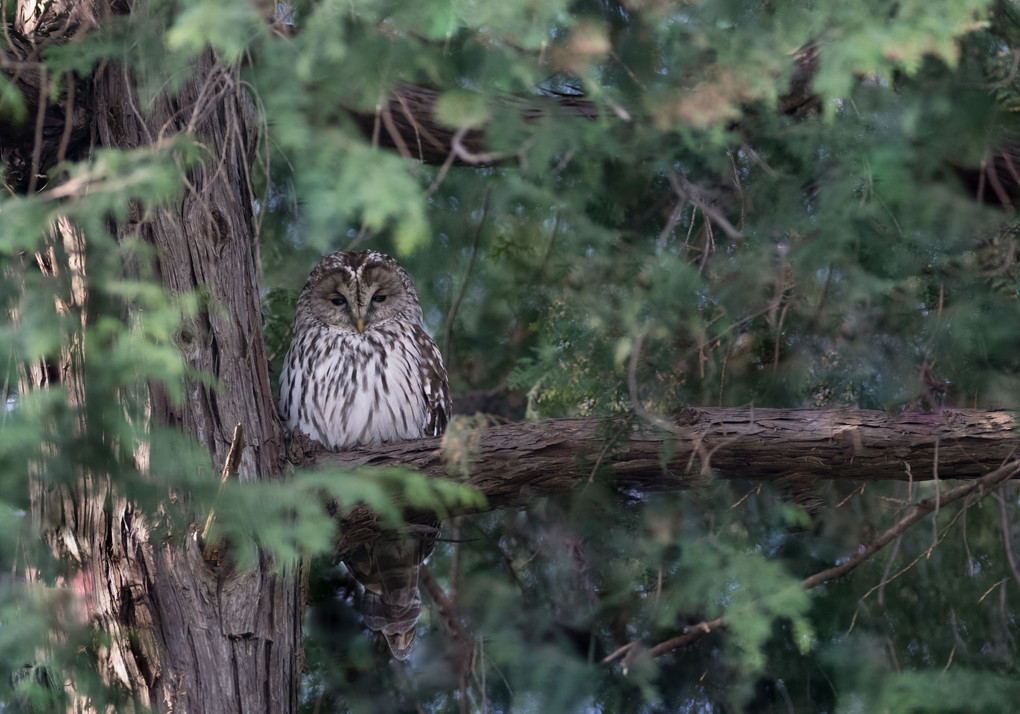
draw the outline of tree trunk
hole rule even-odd
[[[191,381],[186,400],[174,407],[159,385],[152,386],[152,417],[155,422],[175,426],[204,445],[217,465],[225,462],[235,424],[243,424],[246,444],[237,475],[244,481],[278,477],[283,466],[282,435],[268,376],[257,287],[257,250],[252,218],[253,197],[249,172],[256,143],[255,112],[248,95],[240,88],[237,69],[219,64],[207,52],[196,65],[194,78],[171,101],[162,96],[148,116],[139,115],[129,72],[108,69],[95,83],[95,115],[100,145],[125,149],[147,146],[183,132],[200,139],[209,155],[189,176],[189,187],[180,203],[139,224],[117,227],[125,235],[136,230],[157,248],[157,272],[171,294],[206,290],[211,306],[187,322],[177,339],[188,364],[216,378],[217,386]],[[147,694],[148,704],[169,711],[295,711],[302,666],[300,576],[295,572],[274,576],[270,562],[249,573],[207,564],[195,534],[190,534],[183,549],[150,541],[144,526],[128,507],[112,516],[105,530],[123,539],[94,562],[97,598],[94,609],[114,631],[120,621],[152,634],[147,648],[131,647],[126,637],[110,657],[134,664],[139,675],[124,684]]]
[[[191,381],[182,404],[174,406],[160,385],[150,387],[150,407],[152,423],[174,426],[203,444],[216,466],[226,458],[235,424],[243,424],[246,444],[237,475],[244,481],[277,478],[284,464],[283,439],[268,376],[257,287],[257,245],[252,221],[253,201],[250,173],[256,141],[254,107],[239,82],[237,67],[224,66],[206,52],[195,65],[193,78],[171,99],[164,94],[148,105],[138,99],[130,69],[104,64],[90,81],[66,86],[59,111],[42,103],[30,128],[5,129],[4,161],[17,169],[11,176],[22,191],[30,192],[44,183],[46,170],[63,157],[82,158],[98,148],[157,150],[163,141],[182,135],[195,139],[207,153],[199,167],[189,172],[184,195],[176,204],[147,215],[136,215],[114,227],[118,238],[141,238],[156,247],[156,271],[169,293],[204,291],[209,306],[183,326],[176,340],[190,366],[215,378],[217,386]],[[188,533],[183,545],[153,541],[145,516],[119,495],[105,475],[82,471],[75,487],[35,493],[36,516],[61,537],[51,539],[72,562],[72,582],[82,598],[88,620],[110,636],[99,652],[101,677],[146,706],[173,712],[236,711],[295,712],[302,667],[300,573],[276,574],[268,561],[251,573],[207,562],[195,532]],[[93,3],[45,3],[21,0],[13,37],[24,51],[15,69],[31,100],[45,97],[48,79],[36,61],[31,43],[18,43],[19,34],[44,44],[55,31],[63,37],[90,27],[118,8],[100,0]],[[75,386],[84,382],[72,349],[63,370],[29,367],[23,385],[39,389],[63,381],[73,399],[83,398]],[[88,252],[65,248],[80,239],[73,226],[61,220],[56,229],[70,262],[71,279],[84,277]],[[92,146],[81,146],[82,116],[91,117]],[[87,301],[83,294],[65,302],[88,319]],[[51,271],[60,272],[51,250]]]

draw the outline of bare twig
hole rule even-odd
[[[1011,526],[1006,501],[1003,497],[1000,491],[996,496],[1000,504],[1000,508],[1004,543],[1008,562],[1012,575],[1018,584],[1020,584],[1020,570],[1018,568],[1012,545],[1012,541]]]
[[[948,660],[943,670],[944,673],[949,669],[952,663],[957,647],[958,646],[954,644],[949,656]]]
[[[835,508],[840,508],[852,499],[856,495],[859,493],[863,495],[865,488],[866,484],[862,484],[859,488],[855,488],[853,491],[837,504],[836,504]]]
[[[451,149],[432,183],[424,193],[424,198],[428,198],[437,190],[444,180],[448,172],[456,158],[455,152]]]
[[[478,525],[474,519],[467,519],[466,523],[484,537],[488,542],[500,555],[506,568],[507,572],[518,588],[525,602],[530,599],[528,590],[517,573],[511,558],[495,539],[487,532]],[[529,562],[537,556],[538,552],[537,550],[528,561]]]
[[[451,600],[456,601],[461,581],[462,555],[462,517],[452,518],[451,531],[452,529],[451,538],[453,544],[448,576]]]
[[[48,75],[45,65],[41,64],[39,68],[40,77],[39,94],[37,110],[31,168],[27,193],[29,195],[35,194],[40,170],[41,156],[43,144],[43,132],[46,110],[48,103]]]
[[[706,475],[710,473],[710,465],[711,453],[705,448],[702,437],[691,430],[680,426],[646,408],[640,398],[636,375],[637,365],[642,352],[644,339],[648,328],[644,327],[635,338],[631,352],[628,369],[628,388],[632,407],[638,416],[669,433],[686,440],[694,446],[688,468],[696,455],[701,462],[701,473]]]
[[[397,149],[399,154],[404,158],[410,160],[414,158],[411,153],[400,132],[395,125],[390,109],[389,102],[384,102],[381,108],[381,119],[390,137]]]
[[[1004,578],[994,584],[981,596],[977,602],[980,603],[994,590],[998,587],[1006,583],[1007,579],[1008,578]]]
[[[868,546],[862,549],[845,563],[818,573],[802,581],[801,588],[810,589],[834,579],[844,576],[873,555],[890,542],[895,541],[911,526],[933,511],[935,507],[933,499],[925,499],[915,504],[913,512],[899,521]],[[988,488],[999,484],[1020,473],[1020,460],[1012,460],[978,480],[957,487],[942,494],[941,504],[945,505],[968,496],[976,491],[984,492]],[[678,648],[688,646],[705,634],[726,625],[724,617],[685,628],[683,634],[665,641],[648,650],[653,659]],[[629,654],[639,642],[635,641],[620,648],[601,662],[607,663],[625,653]],[[982,596],[981,601],[997,586],[1005,581],[1001,581]],[[876,589],[888,581],[883,576],[883,581]],[[914,562],[923,558],[923,553]],[[855,611],[854,623],[857,615]]]
[[[673,232],[678,223],[679,223],[688,202],[683,200],[678,200],[675,205],[666,224],[660,232],[656,242],[656,246],[658,250],[664,250],[667,244],[668,238]]]
[[[885,586],[890,580],[889,576],[892,566],[896,559],[902,542],[902,538],[898,537],[895,541],[893,548],[883,572],[879,586],[877,599],[879,606],[884,605],[884,598]]]
[[[65,74],[67,92],[65,103],[65,111],[64,126],[57,154],[57,164],[61,163],[65,160],[72,133],[74,105],[75,103],[75,88],[74,75],[69,72]]]
[[[892,575],[873,586],[861,596],[860,601],[862,602],[874,592],[881,589],[889,583],[896,579],[910,570],[920,561],[929,557],[934,546],[916,556],[914,559]],[[966,509],[961,509],[953,519],[947,528],[943,530],[938,542],[934,544],[936,546],[945,540],[956,521],[960,519]]]
[[[782,178],[781,174],[770,166],[768,164],[750,145],[745,143],[741,147],[741,152],[746,154],[751,157],[751,159],[763,169],[769,177],[775,180]]]
[[[456,607],[437,582],[427,566],[423,565],[419,572],[419,582],[429,594],[440,616],[440,621],[453,643],[454,666],[460,678],[461,709],[466,712],[468,705],[468,697],[467,684],[472,667],[473,653],[472,641],[462,623]]]
[[[489,152],[473,153],[466,148],[463,144],[463,139],[469,130],[469,127],[462,127],[455,132],[451,138],[451,146],[453,151],[457,157],[466,163],[471,164],[492,164],[497,163],[505,159],[507,155],[501,152]]]
[[[735,228],[723,214],[715,207],[709,204],[702,198],[703,190],[675,172],[670,172],[669,179],[674,191],[682,201],[689,201],[699,208],[705,216],[716,224],[732,239],[738,239],[743,237],[741,232]]]
[[[675,649],[688,646],[706,634],[725,626],[725,621],[722,617],[710,621],[706,621],[684,628],[684,633],[656,645],[649,650],[650,657],[657,658]]]
[[[600,664],[607,664],[622,656],[634,647],[638,645],[639,641],[638,640],[634,640],[620,647],[612,653],[601,660]]]
[[[215,509],[228,478],[232,475],[236,476],[240,462],[242,452],[245,446],[243,424],[238,423],[234,430],[230,448],[225,461],[218,490],[213,505],[208,515],[200,537],[203,541],[207,539],[215,516]]]

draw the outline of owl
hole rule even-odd
[[[280,378],[280,411],[289,429],[300,429],[332,450],[340,450],[355,446],[436,436],[444,431],[451,408],[447,374],[440,352],[423,327],[422,310],[410,277],[394,259],[377,251],[340,252],[324,257],[313,269],[298,299],[292,339]],[[362,611],[367,627],[383,633],[395,658],[406,659],[412,651],[421,604],[417,573],[435,544],[435,536],[425,539],[394,539],[362,546],[343,560],[365,590]]]

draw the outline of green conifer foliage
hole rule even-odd
[[[938,508],[846,577],[805,590],[803,580],[845,560],[954,478],[954,473],[913,474],[898,483],[815,480],[810,459],[789,479],[763,481],[760,463],[748,462],[743,478],[718,480],[708,467],[690,491],[623,490],[613,480],[612,458],[635,426],[661,436],[664,464],[686,432],[663,429],[698,407],[865,409],[942,414],[951,409],[1016,410],[1020,401],[1020,330],[1016,206],[1020,198],[1020,13],[1014,3],[971,0],[880,2],[593,0],[530,2],[483,0],[305,0],[279,5],[239,0],[140,0],[108,11],[30,51],[8,2],[0,77],[0,303],[5,410],[0,429],[0,710],[145,705],[101,666],[110,640],[123,632],[142,651],[150,639],[144,620],[97,624],[74,608],[90,577],[42,503],[73,495],[87,481],[95,508],[79,515],[136,512],[153,542],[183,551],[212,510],[223,562],[303,582],[304,671],[294,676],[297,707],[306,712],[1012,712],[1019,700],[1017,491],[1012,484]],[[473,489],[400,469],[287,471],[284,478],[220,485],[208,443],[183,424],[151,421],[152,400],[180,406],[210,390],[275,388],[299,292],[309,269],[324,252],[368,247],[396,255],[416,281],[428,328],[445,355],[452,389],[468,413],[465,434],[505,420],[581,417],[599,421],[600,443],[572,494],[491,510]],[[127,72],[136,93],[103,127],[174,104],[209,57],[237,82],[207,85],[209,106],[235,92],[245,126],[224,117],[216,133],[253,147],[236,199],[250,212],[259,282],[248,301],[261,307],[268,381],[229,386],[188,362],[192,342],[237,318],[201,285],[166,286],[162,268],[175,259],[149,240],[151,226],[191,205],[196,174],[217,162],[208,136],[183,130],[113,149],[98,129],[64,130],[71,85],[91,127],[104,72]],[[323,504],[368,505],[386,526],[400,525],[406,505],[446,513],[484,511],[448,521],[430,567],[417,653],[396,667],[359,620],[357,585],[333,557],[338,528]],[[45,75],[43,109],[24,81]]]

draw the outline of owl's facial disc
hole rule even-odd
[[[314,291],[317,296],[318,313],[322,322],[362,334],[376,325],[399,316],[400,305],[406,292],[399,280],[382,270],[374,270],[371,265],[353,280],[351,274],[339,273],[328,276],[315,287]]]

